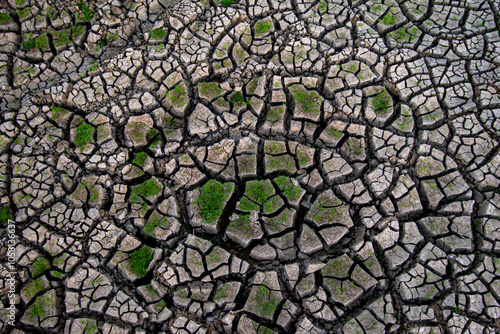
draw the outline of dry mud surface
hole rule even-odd
[[[500,6],[497,0],[441,1],[403,0],[244,0],[234,4],[209,1],[123,0],[106,1],[4,0],[0,1],[0,216],[3,224],[10,216],[15,222],[18,237],[15,258],[18,296],[15,327],[8,325],[8,269],[1,269],[0,326],[1,333],[132,333],[500,333],[500,309]],[[2,265],[7,265],[6,250],[7,232],[2,225]]]

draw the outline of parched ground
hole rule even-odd
[[[0,329],[1,333],[136,334],[163,333],[500,333],[500,3],[496,0],[445,1],[441,0],[242,0],[238,3],[206,1],[136,0],[61,1],[57,0],[1,0],[0,5],[0,221],[14,220],[17,228],[16,264],[18,296],[15,327],[8,325],[8,268],[0,270]],[[2,225],[2,265],[6,265],[7,232]]]

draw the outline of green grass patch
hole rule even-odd
[[[71,31],[73,38],[76,38],[82,35],[85,31],[85,27],[82,25],[76,25],[71,28]]]
[[[372,98],[372,103],[374,110],[377,114],[384,114],[388,112],[391,104],[391,98],[389,93],[385,89],[379,93]]]
[[[22,19],[28,17],[30,14],[30,10],[29,8],[25,8],[23,9],[17,9],[17,12],[20,19]]]
[[[332,203],[327,200],[323,199],[323,203],[317,202],[314,207],[312,213],[313,219],[317,222],[327,222],[334,223],[332,222],[340,223],[339,218],[343,215],[344,208],[338,207],[327,207],[335,204],[340,204],[340,202],[336,203]]]
[[[214,297],[214,300],[218,300],[229,297],[229,293],[231,289],[231,284],[227,283],[221,285],[217,291],[217,292]]]
[[[38,279],[32,281],[28,284],[24,290],[24,291],[29,299],[30,299],[36,295],[39,291],[43,290],[44,286],[42,278],[38,278]]]
[[[59,15],[59,12],[54,9],[54,7],[50,6],[46,8],[46,15],[52,20],[56,20]]]
[[[274,108],[273,108],[268,112],[267,119],[269,122],[273,123],[277,122],[282,119],[282,115],[283,115],[282,109],[276,107]]]
[[[58,31],[52,33],[54,46],[59,46],[68,44],[71,40],[71,31],[70,29],[67,29]]]
[[[166,34],[165,30],[162,28],[155,28],[157,29],[153,29],[150,33],[150,39],[153,40],[160,40],[164,38]]]
[[[164,126],[168,129],[175,130],[181,128],[183,125],[182,121],[167,114],[164,118]]]
[[[144,132],[146,128],[145,124],[137,122],[133,122],[128,124],[127,127],[131,128],[130,136],[133,141],[139,141],[142,139],[143,135]]]
[[[145,276],[147,268],[153,259],[153,252],[151,248],[147,246],[146,246],[134,251],[130,256],[130,266],[132,271],[137,275],[141,277]]]
[[[347,142],[349,154],[351,154],[357,156],[362,154],[363,152],[363,148],[361,144],[361,140],[359,139],[354,138],[350,138]]]
[[[262,35],[268,32],[273,26],[273,25],[272,21],[268,20],[264,21],[261,21],[257,22],[255,26],[255,30],[256,34],[261,35]]]
[[[283,193],[289,200],[294,201],[298,199],[300,194],[300,188],[295,186],[289,177],[284,176],[280,176],[274,180]]]
[[[266,287],[262,285],[254,288],[256,292],[254,296],[255,304],[256,309],[251,310],[257,313],[262,316],[269,317],[273,315],[280,300],[272,296],[270,290]]]
[[[217,82],[203,82],[198,85],[198,89],[199,93],[209,98],[213,98],[221,94],[222,92]]]
[[[349,72],[352,73],[356,73],[358,70],[358,64],[356,62],[352,61],[350,62],[342,65],[342,66],[344,70]]]
[[[337,139],[340,139],[342,136],[342,131],[337,130],[333,128],[328,128],[327,131],[328,135]]]
[[[28,309],[28,317],[31,322],[35,319],[41,319],[46,316],[45,306],[51,302],[50,298],[46,297],[45,302],[40,296]]]
[[[383,18],[382,21],[385,25],[394,25],[396,22],[394,17],[391,13],[387,13]]]
[[[249,181],[246,185],[245,197],[241,198],[240,205],[241,210],[246,211],[252,211],[259,210],[259,207],[262,207],[265,203],[274,193],[274,189],[271,183],[265,180],[256,181]]]
[[[93,18],[94,14],[93,13],[88,7],[83,0],[78,3],[79,10],[80,9],[82,12],[83,16],[79,15],[79,18],[83,19],[85,21],[89,21]]]
[[[159,194],[162,189],[162,186],[156,179],[152,178],[138,185],[132,187],[132,191],[130,197],[130,202],[143,203],[143,199],[141,198],[146,198],[150,196],[154,196]]]
[[[238,2],[238,0],[221,0],[220,2],[222,6],[227,7],[229,7],[234,4]]]
[[[30,50],[34,48],[46,49],[48,45],[47,42],[47,38],[45,34],[40,35],[34,39],[32,33],[27,34],[29,35],[24,35],[23,38],[22,48],[25,50]]]
[[[143,167],[146,160],[148,156],[146,152],[139,152],[135,154],[135,157],[132,162],[142,167]]]
[[[225,207],[225,203],[229,198],[234,188],[234,183],[227,183],[223,184],[215,180],[210,180],[199,188],[200,193],[194,203],[199,209],[201,215],[204,220],[204,223],[213,224],[217,222],[221,215]]]
[[[149,147],[152,149],[156,148],[156,147],[161,141],[161,137],[159,136],[152,141]],[[167,138],[171,131],[170,129],[165,129],[164,131]]]
[[[185,85],[180,83],[172,90],[167,93],[166,97],[171,100],[172,104],[178,106],[184,106],[188,101],[187,91],[185,87]]]
[[[243,95],[240,91],[236,91],[232,93],[229,98],[229,101],[232,102],[235,108],[238,109],[248,104],[245,100]]]
[[[148,221],[145,225],[142,232],[148,235],[153,235],[154,229],[158,226],[164,226],[166,222],[167,218],[165,215],[165,217],[161,217],[158,213],[154,212],[151,216]]]
[[[3,224],[7,224],[9,219],[12,219],[12,215],[10,213],[10,209],[8,206],[4,206],[0,208],[0,223]]]
[[[248,232],[251,230],[250,219],[250,215],[248,214],[240,214],[232,221],[228,228],[228,230],[229,230],[236,233],[241,232]]]
[[[41,257],[38,257],[33,264],[30,269],[31,273],[33,277],[36,277],[40,275],[46,271],[50,266],[50,265],[49,261],[45,258]]]
[[[80,147],[84,147],[93,140],[94,129],[93,126],[87,123],[82,123],[84,124],[79,125],[77,129],[75,141],[74,142],[75,146]]]
[[[92,334],[97,332],[97,325],[95,322],[90,324],[88,322],[86,325],[85,330],[85,334]]]
[[[315,113],[319,112],[319,104],[320,98],[319,94],[315,91],[309,91],[301,85],[293,85],[290,89],[293,95],[295,101],[297,105],[304,113],[308,114]]]
[[[9,14],[5,13],[0,13],[0,24],[6,24],[14,21],[13,20],[13,19]]]

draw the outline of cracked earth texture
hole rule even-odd
[[[284,0],[198,1],[138,0],[108,1],[2,0],[0,4],[0,195],[2,224],[12,216],[19,236],[15,255],[18,295],[15,327],[8,325],[7,269],[1,270],[0,325],[1,333],[142,333],[500,333],[500,6],[497,0],[444,1],[440,0]],[[3,246],[2,264],[7,264]]]

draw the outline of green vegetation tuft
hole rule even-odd
[[[30,14],[30,10],[29,8],[25,8],[23,9],[17,9],[17,12],[20,19],[22,19],[28,17]]]
[[[339,220],[342,216],[345,211],[345,207],[339,207],[340,202],[338,199],[332,200],[325,198],[321,200],[317,200],[316,204],[314,205],[312,213],[313,219],[317,222],[331,222],[329,223],[335,222],[340,223]]]
[[[396,22],[394,17],[391,13],[387,13],[383,18],[382,21],[385,25],[394,25]]]
[[[259,313],[261,316],[269,317],[273,315],[279,302],[279,300],[273,296],[271,296],[271,291],[266,287],[261,285],[256,289],[255,300],[257,309],[252,311]]]
[[[132,162],[135,164],[139,165],[139,166],[143,167],[146,160],[148,156],[146,152],[139,152],[135,154],[135,157]]]
[[[255,27],[255,31],[258,35],[262,35],[268,32],[273,26],[273,25],[272,21],[266,20],[268,21],[260,21],[256,23]]]
[[[0,223],[3,224],[7,224],[9,219],[12,219],[12,215],[10,214],[10,210],[8,206],[4,206],[0,208]]]
[[[46,304],[40,296],[28,309],[29,314],[28,315],[29,320],[32,321],[35,319],[42,319],[46,314],[45,308]],[[46,298],[45,301],[46,302],[50,303],[51,302],[50,298]]]
[[[156,179],[152,178],[138,185],[132,187],[132,191],[130,197],[131,202],[141,203],[143,202],[142,198],[146,198],[150,196],[157,195],[161,192],[162,186]]]
[[[247,104],[247,103],[244,98],[244,97],[240,91],[234,91],[236,92],[232,93],[229,99],[229,101],[230,101],[234,104],[235,108],[239,109],[240,108]]]
[[[143,229],[143,233],[147,235],[153,235],[154,229],[158,226],[164,226],[167,220],[167,217],[165,216],[161,218],[159,215],[154,213],[149,219],[147,223],[145,225]]]
[[[356,73],[358,70],[358,65],[355,61],[351,61],[351,62],[344,64],[342,66],[344,70],[349,72],[352,73]]]
[[[216,223],[220,217],[224,209],[224,204],[231,194],[234,188],[234,184],[230,183],[223,184],[215,180],[210,180],[200,188],[199,187],[200,193],[194,203],[198,208],[205,223],[212,224]]]
[[[94,323],[90,324],[87,324],[86,328],[85,329],[85,334],[92,334],[97,332],[97,325]]]
[[[59,46],[68,44],[71,40],[70,35],[71,37],[71,30],[69,29],[65,29],[63,30],[57,31],[52,33],[54,46]]]
[[[169,91],[166,95],[167,98],[171,100],[174,105],[180,106],[184,106],[188,101],[187,95],[187,91],[184,85],[180,84],[178,84],[173,90]]]
[[[210,98],[216,97],[222,93],[222,91],[219,86],[218,83],[214,82],[201,82],[198,87],[199,93]]]
[[[29,299],[30,299],[36,295],[39,291],[43,290],[44,287],[42,278],[38,278],[38,279],[31,281],[26,287],[23,291],[24,291]]]
[[[82,11],[83,15],[83,20],[85,21],[89,21],[93,18],[94,14],[92,12],[88,7],[83,0],[81,0],[78,4],[79,9]]]
[[[76,25],[71,28],[72,35],[74,39],[82,35],[85,31],[85,27],[82,25]]]
[[[284,194],[289,200],[294,201],[298,199],[300,194],[300,188],[295,186],[289,177],[283,176],[279,176],[279,177],[275,179],[275,181],[278,186]]]
[[[9,14],[5,13],[0,13],[0,24],[4,24],[8,23],[13,22],[13,19]]]
[[[319,94],[315,91],[309,91],[302,86],[296,85],[290,88],[293,95],[294,99],[296,103],[301,109],[305,114],[315,113],[319,112],[319,106],[318,104],[320,100]]]
[[[374,110],[377,114],[383,114],[387,113],[391,103],[391,98],[388,92],[384,88],[384,90],[373,97],[372,102]]]
[[[160,40],[164,38],[166,34],[165,30],[162,28],[155,28],[157,29],[153,29],[150,33],[150,39],[153,40]]]
[[[264,180],[258,181],[251,181],[247,183],[246,188],[245,194],[246,196],[242,198],[240,202],[240,206],[241,210],[248,211],[252,211],[257,210],[265,204],[269,197],[271,197],[274,193],[274,189],[272,185],[268,182]]]
[[[145,275],[148,267],[153,258],[153,253],[151,247],[145,246],[140,249],[133,252],[130,256],[130,266],[132,271],[137,275],[141,277]]]
[[[349,152],[349,154],[357,156],[362,154],[363,152],[363,148],[359,139],[354,138],[350,138],[347,143],[348,147],[347,148]]]
[[[343,133],[342,132],[342,131],[337,130],[333,128],[328,128],[327,131],[328,134],[332,137],[339,139],[341,138]]]
[[[238,2],[238,0],[221,0],[220,3],[225,7],[229,7],[234,4]]]
[[[74,142],[75,146],[80,147],[84,147],[93,140],[94,129],[93,126],[87,123],[82,123],[77,129],[76,138]]]
[[[282,110],[279,108],[272,108],[268,113],[267,120],[272,123],[277,122],[282,119]]]
[[[182,120],[177,119],[167,114],[164,118],[164,125],[168,131],[168,135],[169,134],[174,130],[181,128],[182,128],[183,124],[182,125]],[[167,131],[166,132],[167,135]]]
[[[220,300],[220,299],[229,297],[229,293],[231,289],[231,284],[227,283],[221,285],[218,290],[214,297],[214,300]]]
[[[30,269],[31,273],[33,277],[36,277],[40,275],[47,270],[50,266],[50,265],[49,261],[45,258],[41,257],[38,257],[33,264]]]
[[[40,35],[34,39],[32,33],[27,34],[29,35],[24,35],[23,38],[22,48],[26,50],[30,50],[34,48],[46,49],[48,44],[47,43],[47,38],[45,34]]]
[[[54,106],[52,109],[53,114],[52,117],[53,120],[57,120],[62,116],[68,113],[68,112],[65,108],[58,106]]]

